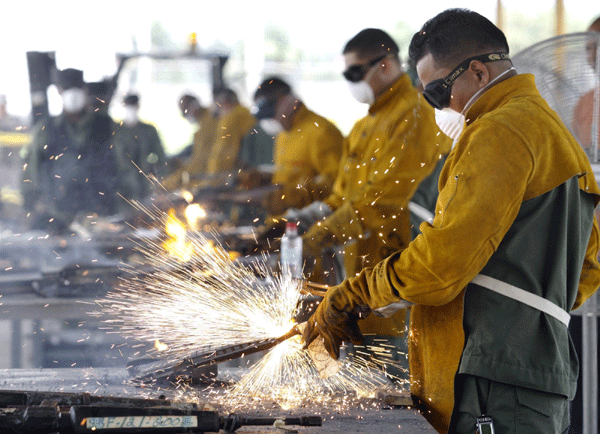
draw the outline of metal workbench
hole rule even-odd
[[[216,400],[214,391],[206,393],[201,389],[188,389],[183,395],[179,390],[163,389],[141,389],[127,383],[129,375],[125,369],[97,368],[95,369],[35,369],[31,370],[11,369],[0,371],[0,390],[66,392],[79,394],[85,392],[98,396],[158,399],[161,394],[168,399],[186,399],[222,412]],[[301,434],[326,433],[330,434],[367,433],[379,433],[432,434],[436,432],[418,411],[409,407],[391,407],[375,399],[356,400],[350,405],[346,405],[342,408],[335,404],[312,403],[309,401],[300,408],[285,411],[271,401],[244,411],[235,411],[253,417],[314,415],[323,417],[322,427],[289,427]],[[272,426],[262,427],[241,427],[236,432],[248,434],[285,433],[280,429]]]

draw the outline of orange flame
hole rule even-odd
[[[190,260],[193,253],[193,243],[189,241],[186,241],[186,237],[187,231],[184,223],[176,217],[174,209],[170,209],[168,212],[168,216],[165,223],[165,232],[170,238],[163,242],[163,248],[170,254],[178,258],[184,262],[188,262]]]
[[[201,246],[194,244],[192,240],[187,237],[189,227],[193,231],[197,230],[189,221],[193,223],[194,216],[199,219],[206,215],[205,211],[199,206],[192,204],[187,207],[185,212],[188,222],[188,226],[175,215],[175,210],[171,208],[168,212],[168,216],[165,222],[165,233],[169,238],[162,243],[162,247],[171,255],[179,259],[183,262],[189,262],[194,254],[211,253],[217,248],[214,241],[208,240]],[[229,257],[232,261],[240,257],[240,253],[235,251],[228,251]]]

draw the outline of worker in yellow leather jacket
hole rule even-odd
[[[182,167],[178,169],[172,174],[164,180],[163,184],[167,190],[172,190],[179,187],[189,188],[189,186],[195,184],[194,179],[198,179],[206,173],[208,160],[214,143],[215,143],[217,127],[217,119],[213,112],[207,108],[202,106],[197,98],[193,95],[186,94],[181,97],[179,107],[184,118],[195,125],[197,125],[197,129],[194,133],[192,147],[192,152],[189,158],[184,161]]]
[[[450,151],[451,140],[441,133],[436,124],[432,108],[422,99],[401,67],[396,43],[383,31],[376,29],[365,29],[349,41],[344,50],[344,57],[347,68],[345,73],[351,91],[358,101],[369,104],[368,115],[357,122],[344,142],[341,163],[332,194],[323,201],[331,210],[331,214],[312,226],[303,237],[303,249],[307,257],[318,257],[323,247],[344,244],[344,257],[346,276],[353,276],[366,266],[375,264],[396,250],[404,249],[412,239],[408,203],[422,180],[433,172],[441,157]],[[405,333],[405,312],[399,312],[391,318],[384,319],[372,317],[362,322],[361,329],[365,333],[398,337]]]
[[[324,200],[331,192],[331,187],[335,181],[342,152],[343,135],[333,123],[310,110],[294,94],[289,84],[277,77],[271,77],[264,80],[259,86],[255,94],[255,99],[258,109],[256,117],[260,119],[262,124],[275,135],[274,152],[274,168],[272,183],[282,187],[281,191],[274,192],[265,202],[266,207],[272,215],[280,214],[289,208],[301,208],[317,200]],[[275,130],[267,126],[274,125]]]
[[[593,210],[600,199],[600,191],[585,153],[540,95],[532,75],[517,75],[508,56],[508,45],[502,32],[484,17],[468,10],[450,9],[429,20],[412,39],[410,53],[424,87],[424,95],[437,109],[452,109],[460,133],[439,178],[440,193],[433,222],[421,224],[421,233],[407,248],[331,289],[307,325],[304,337],[307,344],[320,335],[331,354],[336,356],[342,340],[361,340],[353,314],[356,306],[369,306],[373,313],[388,315],[411,302],[410,351],[411,392],[424,403],[424,415],[439,432],[473,433],[481,415],[489,415],[497,432],[566,432],[569,424],[569,401],[575,394],[578,366],[567,328],[570,311],[580,306],[600,285],[600,265],[597,260],[600,237]]]
[[[232,180],[227,176],[231,173],[239,169],[238,155],[242,139],[250,130],[257,120],[254,117],[247,108],[240,104],[237,95],[231,89],[225,88],[218,91],[215,97],[215,104],[220,115],[216,130],[216,138],[210,153],[207,163],[207,174],[215,179],[220,178],[226,183],[230,184]]]

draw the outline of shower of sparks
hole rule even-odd
[[[132,271],[132,276],[124,280],[117,290],[107,296],[107,310],[117,314],[116,324],[121,331],[139,340],[148,341],[158,340],[168,347],[167,354],[174,357],[184,357],[194,352],[204,352],[227,346],[276,337],[284,334],[293,327],[292,314],[300,294],[298,284],[288,279],[285,283],[276,281],[260,283],[251,268],[236,265],[225,250],[199,233],[195,233],[183,243],[168,244],[169,249],[180,247],[174,254],[166,252],[161,244],[151,242],[144,248],[145,264],[151,271]]]
[[[137,341],[155,343],[148,355],[169,361],[180,360],[194,354],[206,353],[225,347],[279,337],[287,333],[295,324],[293,318],[302,295],[300,283],[287,275],[275,275],[269,272],[265,260],[246,266],[232,260],[232,256],[216,241],[193,229],[186,229],[173,213],[151,213],[146,210],[147,214],[162,224],[170,238],[166,242],[143,240],[136,242],[143,257],[142,266],[128,270],[131,274],[103,301],[104,309],[113,319],[106,321],[113,330]],[[307,351],[302,348],[301,338],[296,336],[269,350],[227,393],[225,400],[232,407],[257,399],[271,399],[288,408],[295,407],[308,398],[312,401],[326,400],[336,393],[364,396],[389,385],[389,381],[374,366],[395,363],[391,361],[375,363],[358,357],[341,361],[341,371],[325,379],[321,378],[313,360]],[[380,348],[385,360],[386,348]]]
[[[282,343],[270,351],[259,361],[252,366],[247,374],[231,388],[226,398],[226,404],[234,408],[238,405],[245,405],[251,400],[274,400],[283,408],[293,408],[308,403],[331,402],[332,397],[349,396],[357,398],[372,397],[376,390],[392,388],[380,370],[375,369],[376,365],[361,357],[341,360],[339,372],[322,379],[316,369],[313,357],[329,357],[325,354],[310,355],[304,348],[299,336]]]

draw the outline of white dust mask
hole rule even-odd
[[[138,111],[139,111],[136,107],[130,106],[125,106],[124,109],[124,114],[123,121],[126,126],[131,126],[135,125],[138,121],[139,120]]]
[[[369,84],[364,80],[357,82],[347,82],[349,87],[350,93],[358,102],[371,105],[375,102],[375,95],[373,90]]]
[[[72,113],[77,113],[83,110],[86,105],[87,99],[86,93],[83,89],[77,88],[69,88],[62,92],[63,105],[64,111]]]
[[[463,131],[465,123],[465,116],[461,113],[459,113],[449,108],[445,108],[441,110],[435,109],[435,117],[436,123],[442,132],[455,141],[457,141]]]
[[[275,119],[271,118],[264,119],[260,119],[259,123],[261,127],[266,133],[268,135],[273,137],[282,132],[283,128],[280,122]]]

